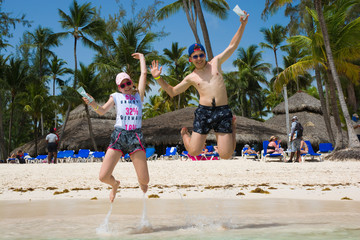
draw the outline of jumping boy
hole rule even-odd
[[[231,110],[228,105],[228,99],[225,85],[222,73],[221,66],[234,52],[238,47],[248,20],[249,15],[245,12],[246,16],[245,20],[240,18],[241,24],[231,41],[229,45],[223,52],[216,56],[209,62],[206,61],[206,55],[204,47],[198,43],[191,45],[188,50],[189,57],[189,61],[193,63],[195,67],[194,71],[183,79],[179,84],[173,87],[163,80],[160,75],[162,70],[157,61],[153,61],[150,67],[152,76],[169,95],[173,97],[187,90],[190,86],[194,86],[197,90],[200,96],[199,105],[195,112],[194,126],[192,136],[185,127],[181,129],[181,133],[185,147],[190,155],[195,156],[201,154],[207,135],[212,128],[215,131],[218,144],[218,152],[221,158],[228,159],[233,155],[236,145],[236,120],[233,116]]]

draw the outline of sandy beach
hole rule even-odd
[[[147,194],[147,198],[176,199],[218,198],[225,199],[240,199],[277,198],[319,200],[345,200],[360,201],[360,161],[334,161],[293,163],[271,162],[260,162],[238,158],[230,160],[198,161],[164,160],[148,161],[150,176],[149,190]],[[109,194],[109,186],[97,180],[101,163],[67,163],[63,164],[0,164],[0,200],[41,200],[64,199],[87,199],[98,200],[107,199]],[[122,182],[116,198],[142,198],[143,194],[139,189],[134,169],[131,162],[118,162],[113,175]]]

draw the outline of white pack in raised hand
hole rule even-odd
[[[243,21],[244,20],[246,19],[246,15],[242,9],[241,11],[241,8],[237,5],[236,5],[233,10],[238,16],[242,17]]]

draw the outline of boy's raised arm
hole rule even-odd
[[[225,62],[234,52],[237,48],[239,44],[241,39],[246,25],[248,21],[249,14],[245,11],[244,12],[246,15],[245,21],[242,16],[240,19],[241,24],[231,41],[228,47],[221,53],[217,56],[221,64]]]
[[[162,67],[159,68],[159,66],[158,61],[156,61],[154,60],[150,66],[151,73],[154,79],[157,80],[158,83],[164,91],[166,91],[170,97],[173,97],[183,92],[191,86],[191,85],[188,80],[188,78],[186,78],[174,87],[168,84],[161,76]]]

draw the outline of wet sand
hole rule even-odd
[[[52,200],[18,201],[1,201],[0,210],[0,227],[2,239],[120,239],[241,239],[325,239],[357,239],[360,232],[360,201],[329,201],[282,199],[185,199],[132,199],[122,198],[113,203],[106,231],[99,231],[111,206],[106,200],[93,201],[89,200]],[[144,212],[149,225],[145,230],[142,226],[142,218]]]

